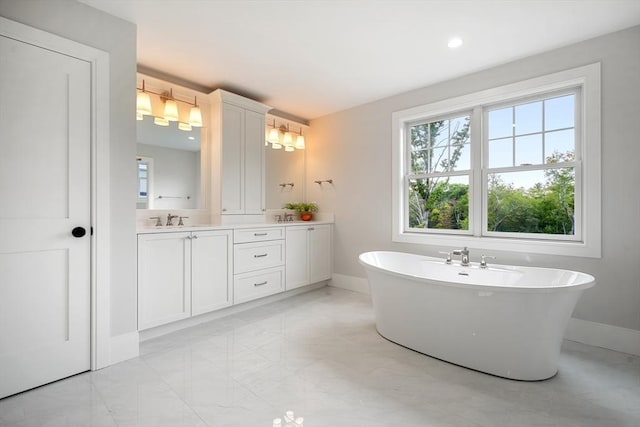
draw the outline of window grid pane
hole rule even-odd
[[[575,94],[571,94],[528,103],[520,104],[489,111],[487,115],[488,137],[488,168],[512,166],[516,167],[528,164],[542,164],[551,162],[558,157],[575,155]],[[511,164],[507,163],[507,157],[510,153],[512,158]],[[506,136],[507,127],[511,127],[511,134]],[[512,120],[510,124],[506,120],[510,114]],[[512,146],[509,153],[508,142]],[[528,140],[530,144],[524,143]],[[537,149],[538,153],[533,152]]]

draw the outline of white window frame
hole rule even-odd
[[[601,258],[601,67],[600,62],[543,76],[395,112],[392,115],[392,241],[397,242],[459,247],[466,246],[471,248],[506,251]],[[407,126],[412,123],[466,110],[472,110],[471,123],[471,149],[472,165],[481,164],[482,158],[481,142],[477,138],[483,134],[482,124],[484,108],[502,103],[580,87],[581,96],[575,101],[580,104],[581,117],[575,121],[577,138],[576,153],[581,153],[581,163],[576,168],[576,204],[580,203],[581,217],[581,228],[577,240],[520,238],[509,233],[509,237],[482,235],[482,219],[484,207],[483,192],[474,190],[485,186],[482,168],[473,168],[470,190],[470,228],[473,234],[469,235],[417,232],[405,229],[408,208],[406,187],[407,143]]]

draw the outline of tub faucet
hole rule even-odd
[[[461,255],[461,266],[469,266],[469,251],[467,247],[462,248],[464,249],[458,250],[454,250],[453,253],[455,255]]]

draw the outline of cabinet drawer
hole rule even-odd
[[[242,273],[272,267],[283,265],[285,257],[283,240],[274,240],[276,241],[239,244],[234,245],[234,274]]]
[[[237,304],[277,293],[284,291],[284,267],[277,267],[270,269],[236,275],[234,278],[234,304]]]
[[[284,239],[284,227],[268,227],[270,228],[248,229],[238,229],[234,230],[234,243],[241,243],[265,241],[273,240]]]

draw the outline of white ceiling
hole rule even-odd
[[[137,53],[139,65],[212,89],[220,87],[249,96],[277,109],[305,119],[311,119],[399,93],[618,30],[640,24],[640,0],[476,0],[352,1],[280,0],[78,0],[138,25]],[[447,42],[453,36],[463,37],[464,45],[456,50],[448,49]]]

